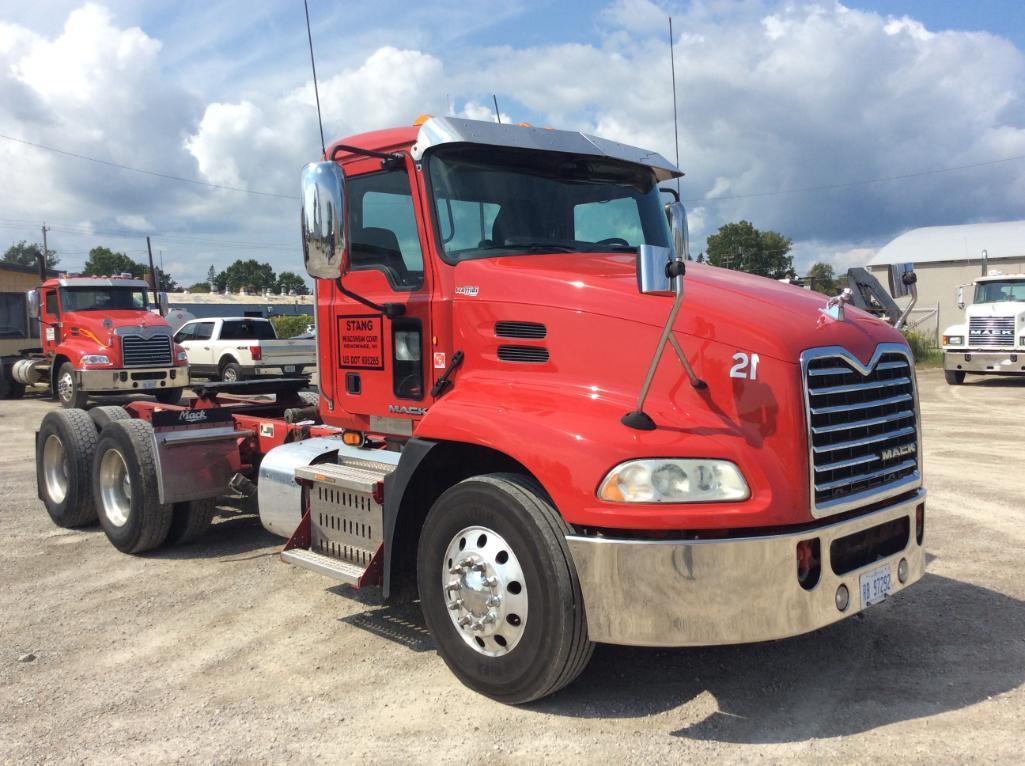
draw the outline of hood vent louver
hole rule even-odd
[[[546,363],[549,359],[549,353],[546,348],[533,346],[500,345],[497,352],[498,358],[503,361],[509,362],[532,363]]]
[[[548,333],[545,325],[540,323],[516,321],[500,321],[495,323],[495,333],[497,337],[520,339],[544,339]]]

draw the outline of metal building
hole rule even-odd
[[[913,262],[918,276],[918,305],[910,320],[925,334],[935,336],[949,326],[963,320],[964,313],[956,305],[956,290],[959,285],[970,284],[982,271],[983,251],[987,253],[988,270],[1009,274],[1025,272],[1025,220],[1016,221],[917,228],[900,235],[879,250],[868,264],[869,269],[885,286],[889,265],[897,263]],[[973,291],[966,290],[969,301]]]

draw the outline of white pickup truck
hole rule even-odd
[[[316,342],[308,339],[278,339],[272,323],[268,319],[250,317],[195,318],[182,325],[173,338],[187,351],[191,376],[213,378],[228,382],[254,377],[272,375],[301,375],[315,366]]]

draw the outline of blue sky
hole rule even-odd
[[[336,136],[410,121],[424,111],[490,118],[490,94],[497,93],[503,112],[516,119],[592,132],[672,154],[673,134],[665,17],[674,16],[683,183],[698,246],[723,223],[743,217],[793,237],[798,270],[819,259],[844,267],[863,261],[892,236],[917,226],[1025,217],[1025,107],[1025,2],[850,2],[659,2],[631,0],[585,3],[515,0],[499,4],[436,2],[341,3],[310,0],[328,134]],[[292,194],[302,163],[314,158],[318,147],[301,3],[196,2],[78,2],[51,0],[44,4],[6,3],[0,8],[0,134],[94,157],[215,184]],[[174,275],[190,283],[242,256],[268,260],[280,271],[300,268],[293,202],[191,186],[63,158],[14,142],[0,140],[0,160],[8,175],[1,189],[0,242],[33,239],[43,218],[55,226],[51,239],[70,269],[81,264],[89,247],[101,243],[139,255],[150,233]]]

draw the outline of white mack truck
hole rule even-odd
[[[1004,275],[997,272],[976,278],[970,286],[974,288],[974,302],[965,309],[964,286],[958,287],[958,308],[966,310],[965,323],[949,327],[943,332],[944,370],[947,383],[953,385],[963,384],[966,374],[1001,375],[1025,375],[1025,274]]]

